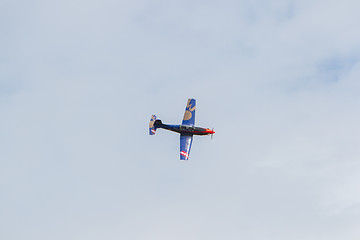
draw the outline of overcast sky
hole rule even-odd
[[[156,0],[77,0],[45,1],[0,0],[0,240],[95,240],[100,239],[159,240],[238,239],[261,240],[358,240],[360,235],[360,59],[359,2],[355,0],[294,0],[192,1]],[[150,116],[155,113],[164,123],[181,124],[188,97],[197,99],[196,125],[216,129],[213,141],[208,137],[194,137],[189,162],[179,161],[179,135],[159,129],[154,137],[147,134]]]

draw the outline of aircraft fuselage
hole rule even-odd
[[[207,135],[215,133],[213,130],[206,128],[197,127],[193,126],[183,125],[173,125],[163,124],[159,122],[155,122],[156,129],[157,128],[162,128],[171,131],[176,132],[181,134],[190,135]]]

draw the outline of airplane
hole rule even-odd
[[[211,138],[215,132],[208,128],[195,127],[195,119],[196,99],[188,99],[182,123],[181,125],[173,125],[163,124],[161,120],[156,118],[156,116],[152,115],[150,120],[149,127],[149,135],[155,135],[157,129],[160,128],[175,132],[180,133],[180,160],[188,160],[190,151],[192,145],[193,135],[211,135]]]

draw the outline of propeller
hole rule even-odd
[[[211,135],[211,141],[213,138],[213,133]],[[212,130],[214,133],[214,128],[212,128]]]

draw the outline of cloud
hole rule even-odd
[[[359,44],[357,2],[315,1],[184,1],[79,1],[57,2],[2,2],[0,28],[6,33],[0,41],[3,47],[0,59],[0,98],[1,120],[0,185],[1,237],[5,239],[49,239],[96,239],[100,238],[155,239],[217,239],[221,238],[282,239],[357,239],[359,232],[359,198],[356,193],[359,152],[358,102]],[[146,134],[150,115],[155,114],[165,122],[180,124],[188,97],[197,98],[197,125],[216,128],[213,142],[204,136],[195,138],[189,162],[178,162],[179,139],[177,135],[162,131],[151,137]]]

